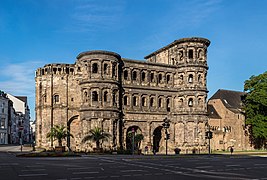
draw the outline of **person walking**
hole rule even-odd
[[[230,148],[231,156],[233,154],[233,150],[234,152],[232,145]]]

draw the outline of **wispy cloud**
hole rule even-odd
[[[13,64],[5,64],[1,66],[6,68],[1,69],[0,74],[0,89],[7,93],[17,96],[27,96],[28,98],[28,102],[31,110],[32,118],[34,114],[35,94],[35,71],[42,63],[39,61],[30,61],[21,63]]]
[[[79,32],[87,32],[98,31],[101,29],[106,29],[108,30],[119,27],[120,22],[124,8],[124,3],[120,1],[98,1],[92,2],[94,1],[88,1],[90,2],[86,2],[80,3],[73,8],[73,12],[70,17],[70,23],[64,29],[64,31]]]
[[[210,20],[213,14],[220,8],[221,8],[221,4],[222,0],[194,0],[190,1],[182,1],[182,3],[177,1],[168,12],[166,12],[165,16],[159,18],[158,21],[155,21],[155,26],[158,28],[150,28],[153,29],[157,29],[150,33],[152,34],[146,38],[139,47],[142,49],[147,49],[147,51],[155,50],[155,47],[160,47],[166,45],[166,43],[169,43],[174,40],[173,37],[179,38],[179,34],[184,33],[192,32],[200,27],[205,23]],[[162,26],[162,22],[164,22],[164,26]],[[196,34],[192,34],[193,37]],[[167,41],[165,42],[161,40]]]

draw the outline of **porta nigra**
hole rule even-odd
[[[48,64],[41,68],[37,69],[35,78],[36,84],[36,146],[48,148],[57,145],[45,136],[54,125],[69,125],[70,130],[74,137],[70,139],[70,146],[72,150],[81,151],[90,151],[96,144],[92,142],[81,144],[82,138],[87,134],[89,130],[98,127],[111,134],[109,140],[102,143],[102,148],[110,150],[127,149],[130,143],[126,133],[132,130],[136,133],[145,135],[140,147],[144,151],[146,145],[150,152],[154,150],[165,153],[165,132],[162,125],[164,117],[170,120],[168,147],[169,153],[174,153],[174,148],[180,148],[184,154],[194,151],[207,151],[207,142],[205,135],[208,120],[207,111],[207,58],[207,51],[210,41],[204,38],[193,37],[179,39],[160,49],[146,56],[145,60],[135,60],[123,58],[117,53],[106,51],[87,51],[79,54],[74,64]]]

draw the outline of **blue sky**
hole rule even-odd
[[[208,83],[209,97],[219,89],[225,89],[243,91],[244,81],[253,75],[261,74],[267,70],[267,0],[100,0],[0,0],[0,59],[1,63],[0,78],[0,89],[10,94],[28,96],[32,119],[34,119],[35,88],[34,73],[37,68],[49,63],[74,63],[77,55],[81,52],[89,50],[107,50],[119,53],[122,57],[141,60],[150,53],[178,39],[186,37],[207,37],[211,42],[208,52]]]

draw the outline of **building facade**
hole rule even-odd
[[[29,143],[30,143],[30,109],[29,109],[26,96],[14,96],[10,94],[7,94],[7,98],[8,97],[10,101],[9,120],[9,144]]]
[[[211,150],[227,151],[231,146],[236,150],[249,150],[253,149],[250,139],[248,127],[245,124],[245,117],[244,112],[242,109],[242,99],[246,93],[242,92],[234,91],[220,89],[208,100],[208,109],[210,130],[213,132],[213,137],[211,140]]]
[[[207,89],[206,80],[208,68],[207,63],[207,51],[210,41],[205,38],[181,38],[145,57],[146,61],[142,61],[123,58],[117,53],[106,51],[89,51],[78,54],[75,64],[48,64],[36,70],[36,145],[47,148],[56,145],[45,136],[55,124],[61,124],[66,126],[69,122],[71,133],[75,136],[71,140],[70,146],[72,150],[89,150],[95,147],[93,143],[82,144],[81,140],[93,127],[99,127],[112,135],[108,142],[103,142],[102,147],[108,149],[129,148],[130,143],[127,134],[132,132],[145,135],[141,145],[141,149],[147,146],[150,151],[155,150],[161,152],[165,151],[163,119],[167,117],[170,121],[170,126],[168,130],[170,137],[168,144],[170,152],[175,148],[179,148],[184,152],[189,152],[193,150],[206,151],[206,143],[205,134],[208,119],[206,102],[207,96]]]
[[[0,144],[8,144],[8,108],[9,100],[7,96],[7,94],[2,91],[0,91],[0,122]]]

